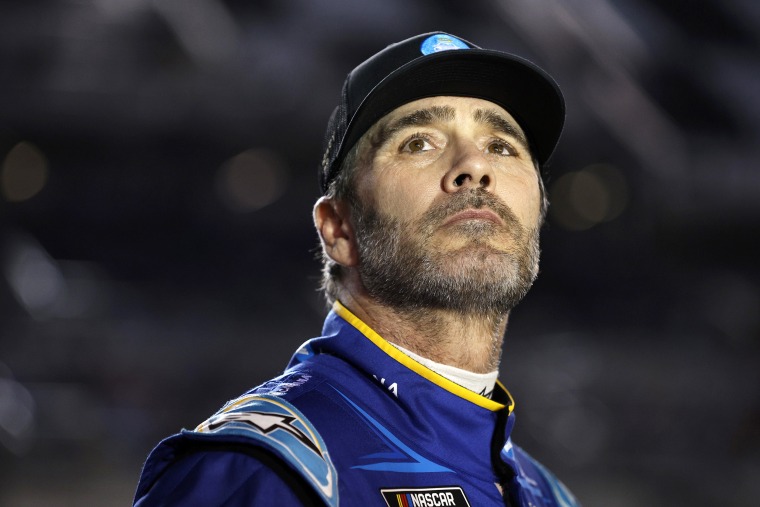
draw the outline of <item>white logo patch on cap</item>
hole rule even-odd
[[[420,49],[423,55],[427,55],[438,52],[451,50],[466,49],[470,47],[465,43],[456,37],[446,34],[435,34],[424,40]]]

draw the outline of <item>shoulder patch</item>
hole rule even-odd
[[[252,439],[276,454],[302,475],[329,505],[338,506],[337,473],[323,440],[316,429],[296,407],[281,398],[275,396],[249,394],[233,400],[213,416],[197,427],[192,433],[222,437],[243,437]]]

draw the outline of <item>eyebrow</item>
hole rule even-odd
[[[428,126],[437,121],[448,122],[453,121],[456,116],[456,112],[454,108],[450,106],[431,106],[431,107],[413,111],[383,126],[371,142],[373,146],[378,147],[384,144],[394,135],[405,128],[412,127]]]
[[[487,125],[496,131],[512,137],[518,140],[526,148],[530,148],[525,136],[521,129],[512,122],[506,118],[497,111],[490,109],[477,109],[474,113],[473,117],[476,122]]]

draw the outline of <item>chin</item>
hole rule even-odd
[[[492,234],[475,236],[470,234],[465,236],[458,235],[456,238],[450,238],[444,241],[437,247],[433,247],[434,250],[448,255],[453,255],[465,257],[470,256],[477,257],[485,254],[502,255],[515,251],[515,243],[511,236],[501,234],[497,235]]]
[[[476,274],[479,279],[485,276],[492,277],[501,277],[506,273],[517,270],[517,261],[514,255],[508,251],[485,244],[465,247],[449,253],[444,253],[435,260],[444,276],[466,277]]]

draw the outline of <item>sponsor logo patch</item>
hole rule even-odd
[[[388,507],[469,507],[470,505],[461,487],[439,487],[435,488],[397,489],[382,489],[381,492]]]
[[[463,49],[470,49],[467,44],[455,37],[447,34],[436,34],[425,39],[421,45],[420,50],[423,55],[427,55],[443,51]]]

